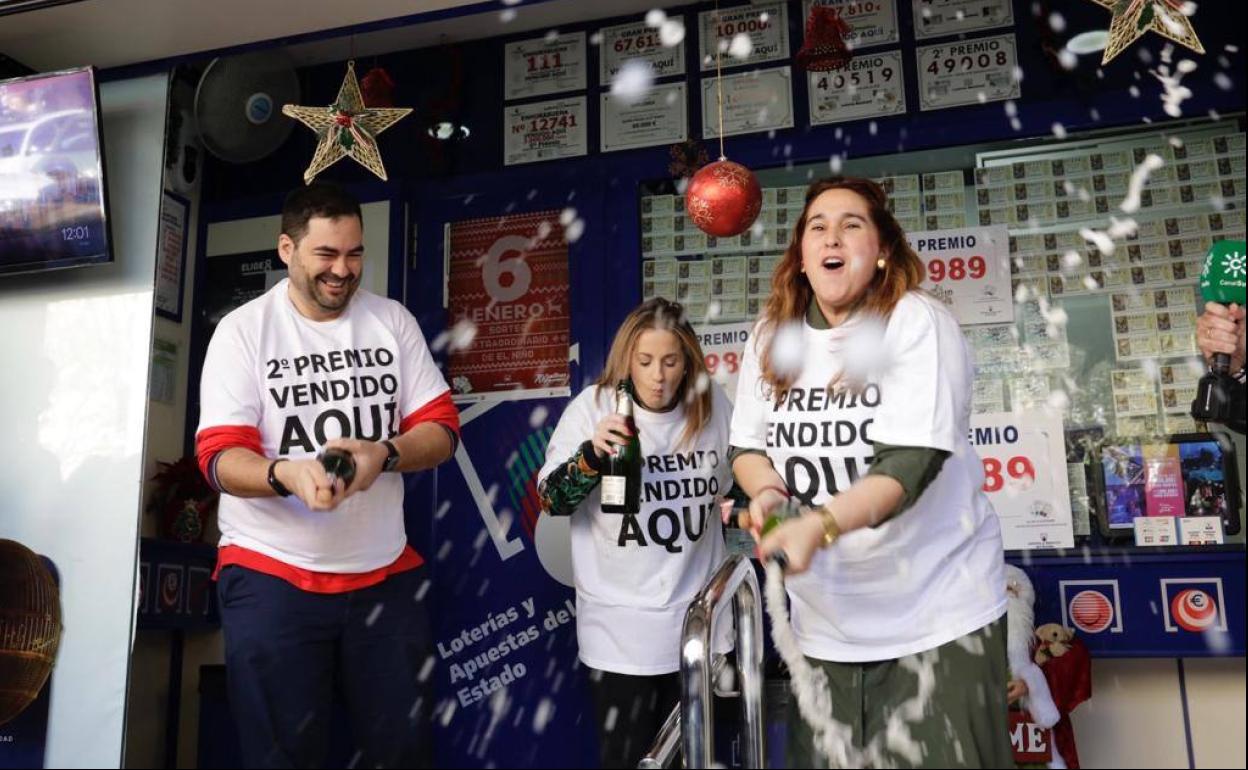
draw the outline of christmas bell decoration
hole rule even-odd
[[[394,94],[396,83],[386,69],[382,67],[372,67],[359,82],[363,104],[369,108],[395,108]]]
[[[721,157],[718,161],[704,166],[694,174],[686,190],[685,199],[686,212],[694,225],[709,235],[717,237],[729,237],[737,235],[750,228],[760,211],[762,199],[761,187],[755,175],[746,167]]]
[[[34,701],[46,682],[54,664],[62,630],[58,588],[45,564],[34,552],[15,541],[0,539],[0,726],[16,717]]]
[[[850,25],[840,16],[839,9],[831,6],[814,5],[807,19],[803,46],[795,56],[798,66],[807,71],[822,71],[839,70],[846,66],[852,58],[849,46],[844,40],[851,30]]]

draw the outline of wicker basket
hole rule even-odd
[[[52,670],[61,634],[61,618],[58,588],[45,564],[34,552],[15,541],[0,539],[0,726],[13,719],[35,700]]]

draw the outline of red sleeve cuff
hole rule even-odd
[[[257,454],[263,455],[259,429],[252,426],[239,425],[237,426],[218,426],[201,430],[196,436],[196,452],[198,465],[205,478],[214,489],[220,490],[213,469],[215,459],[224,450],[235,447],[242,447],[253,451]]]
[[[400,426],[400,434],[405,433],[412,428],[421,423],[432,422],[442,425],[458,440],[460,429],[458,410],[451,398],[451,391],[448,389],[415,411],[402,418]]]

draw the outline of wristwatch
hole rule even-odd
[[[285,458],[273,459],[268,468],[267,481],[274,493],[281,497],[288,497],[292,494],[290,490],[281,483],[277,478],[275,471],[276,466],[281,462],[285,461]]]
[[[384,440],[381,442],[387,449],[388,455],[383,463],[382,472],[388,472],[395,471],[398,467],[400,460],[400,455],[396,446],[390,440]]]

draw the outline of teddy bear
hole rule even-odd
[[[1062,657],[1070,648],[1070,643],[1074,636],[1073,630],[1056,623],[1046,623],[1036,628],[1035,635],[1039,641],[1034,654],[1035,663],[1042,665],[1051,658]]]

